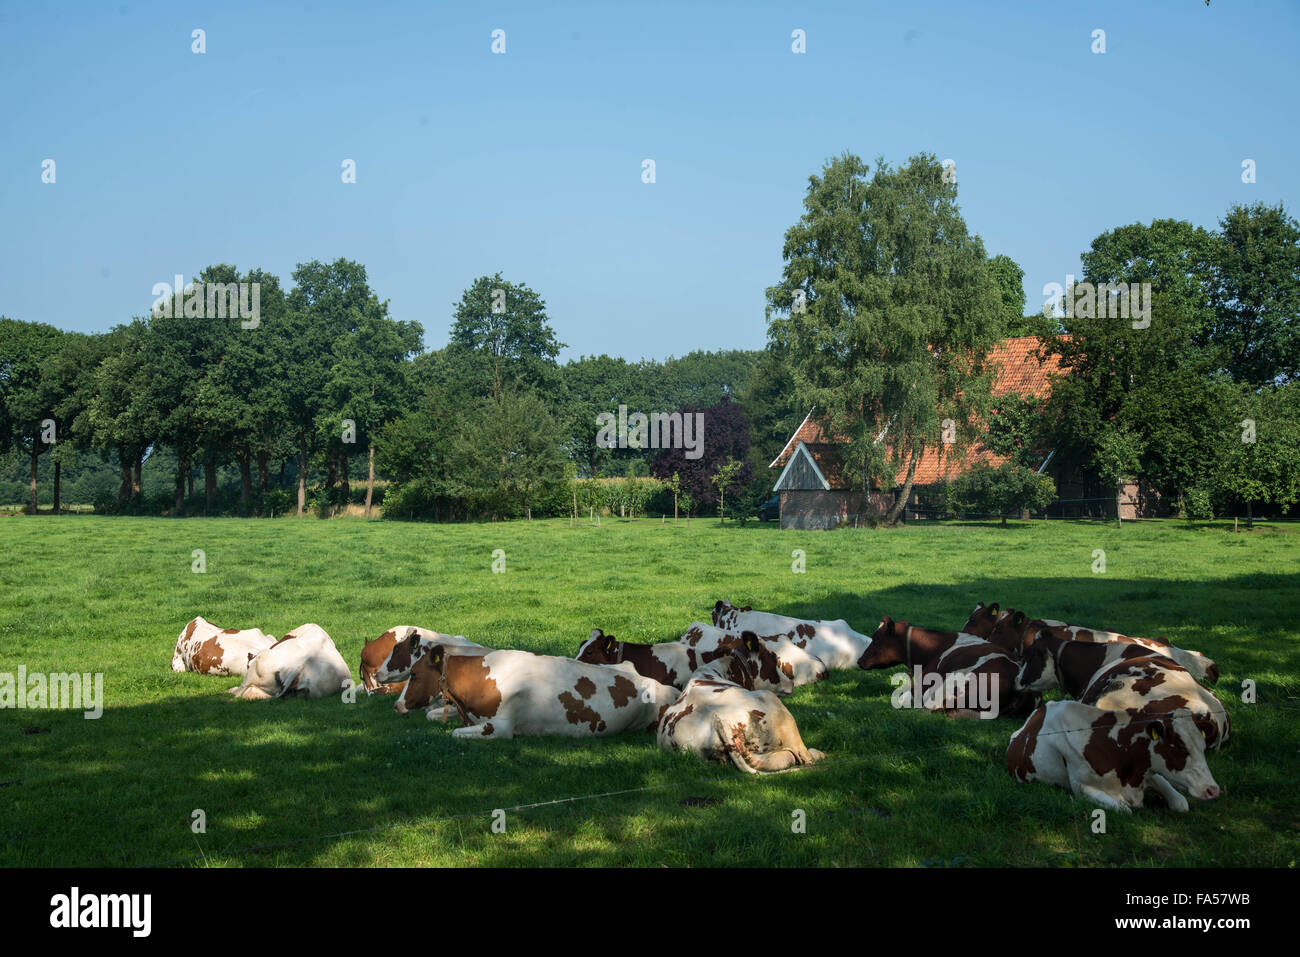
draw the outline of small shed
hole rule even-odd
[[[808,443],[800,440],[788,458],[774,488],[780,494],[780,524],[782,528],[825,530],[856,523],[862,510],[862,491],[851,487],[844,481],[842,463],[838,448],[830,443]]]

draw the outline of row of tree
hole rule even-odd
[[[932,155],[920,155],[897,168],[844,154],[810,178],[803,216],[785,233],[783,278],[768,291],[768,346],[762,351],[697,352],[661,363],[590,355],[560,365],[561,344],[538,293],[499,275],[478,277],[455,305],[447,347],[422,352],[422,325],[393,318],[357,262],[302,263],[287,293],[273,274],[216,264],[198,274],[203,289],[247,283],[258,290],[259,315],[213,314],[200,288],[164,296],[149,314],[100,335],[66,333],[42,324],[0,318],[0,456],[21,456],[28,470],[29,507],[36,510],[38,477],[49,473],[58,507],[62,464],[92,453],[118,472],[117,494],[103,507],[158,511],[165,503],[144,500],[145,462],[171,469],[170,513],[229,507],[249,514],[352,502],[352,476],[364,470],[367,513],[382,483],[386,515],[456,519],[569,513],[578,508],[576,478],[652,475],[697,510],[727,502],[744,515],[771,493],[769,463],[809,408],[829,433],[842,438],[846,474],[866,491],[904,479],[889,519],[898,519],[923,453],[944,441],[957,456],[979,439],[1023,467],[1036,467],[1048,451],[1058,484],[1088,475],[1110,489],[1135,480],[1194,514],[1237,502],[1289,507],[1300,493],[1300,339],[1300,228],[1281,206],[1232,207],[1216,232],[1169,219],[1101,234],[1083,257],[1082,289],[1150,287],[1140,322],[1099,300],[1069,300],[1053,314],[1027,313],[1021,268],[1007,256],[988,256],[959,213],[956,185]],[[991,347],[1006,335],[1039,335],[1043,355],[1055,355],[1065,373],[1045,402],[992,394]],[[660,448],[620,426],[634,413],[704,414],[701,449]],[[1047,486],[1005,469],[952,490],[952,502],[1043,496]],[[618,418],[615,442],[598,424],[601,416]]]

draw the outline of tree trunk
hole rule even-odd
[[[193,480],[193,467],[192,462],[187,456],[186,461],[185,477],[186,481],[186,497],[189,498],[194,495]]]
[[[53,508],[54,514],[58,514],[60,510],[61,500],[61,463],[57,457],[57,452],[54,461],[53,488]]]
[[[37,441],[34,437],[31,459],[30,478],[30,508],[32,514],[36,514],[38,510],[37,497],[37,475],[39,454]]]
[[[1253,528],[1253,505],[1251,501],[1247,499],[1247,526],[1248,530]],[[56,511],[57,509],[57,471],[56,473]]]
[[[340,474],[341,496],[344,507],[350,504],[350,492],[349,469],[348,455],[346,451],[340,454]]]
[[[305,501],[307,451],[305,441],[300,444],[300,451],[298,473],[297,498],[297,516],[301,518],[304,513]]]
[[[368,447],[368,469],[367,488],[365,500],[365,514],[367,518],[371,516],[375,474],[374,465],[374,446],[372,441]],[[435,507],[435,522],[437,519],[436,505]]]
[[[259,493],[264,493],[267,491],[269,480],[268,452],[264,449],[257,452],[258,484]]]
[[[185,495],[185,479],[188,466],[186,458],[183,455],[178,458],[174,511],[178,516],[182,512]]]
[[[252,494],[252,482],[250,456],[249,449],[245,448],[236,452],[236,456],[240,470],[241,486],[240,501],[241,507],[246,507]]]
[[[135,454],[134,459],[131,497],[138,501],[142,496],[142,472],[143,452]]]
[[[204,461],[205,507],[212,508],[215,504],[217,480],[217,469],[215,460],[210,454]]]
[[[119,449],[118,452],[122,476],[117,498],[117,504],[120,506],[126,502],[130,496],[132,487],[131,480],[131,464],[127,459],[124,450]]]
[[[916,468],[919,462],[923,449],[919,446],[914,452],[910,460],[904,486],[898,498],[886,516],[886,525],[895,525],[899,523],[899,517],[905,507],[907,500],[911,493]]]

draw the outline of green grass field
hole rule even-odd
[[[1282,527],[1246,533],[1179,522],[964,524],[810,534],[700,520],[674,528],[649,520],[570,528],[567,521],[452,526],[356,520],[143,519],[69,516],[0,518],[0,672],[104,672],[106,708],[99,721],[68,711],[0,710],[0,863],[9,866],[195,864],[214,866],[301,865],[1292,865],[1300,853],[1300,745],[1297,659],[1300,535]],[[1109,817],[1106,834],[1091,833],[1091,807],[1045,785],[1017,785],[1005,773],[1002,754],[1019,720],[964,721],[890,708],[888,672],[839,673],[786,699],[807,744],[829,754],[813,769],[760,778],[657,749],[651,733],[583,740],[452,741],[449,727],[393,713],[391,697],[244,702],[222,693],[238,681],[169,671],[176,634],[192,616],[278,634],[309,620],[324,626],[355,670],[363,639],[398,624],[418,624],[506,648],[572,655],[594,625],[629,641],[675,639],[720,598],[805,617],[843,618],[869,634],[883,613],[934,627],[959,628],[978,599],[1041,615],[1170,639],[1217,659],[1235,737],[1209,760],[1224,796],[1179,816],[1160,806]],[[1240,701],[1243,678],[1257,682],[1258,704]],[[506,573],[491,573],[493,549],[505,550]],[[795,548],[806,550],[806,573],[790,570]],[[205,550],[206,573],[191,571],[193,549]],[[491,830],[493,809],[506,809],[504,834]],[[1094,548],[1106,551],[1105,574],[1092,572]],[[206,834],[190,830],[195,808],[206,814]],[[795,810],[806,813],[806,834],[791,830]]]

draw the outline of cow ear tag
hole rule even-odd
[[[1153,740],[1159,740],[1159,733],[1157,728],[1153,726],[1151,729],[1151,736]]]
[[[999,611],[999,603],[995,603],[988,609],[992,615],[997,615]]]

